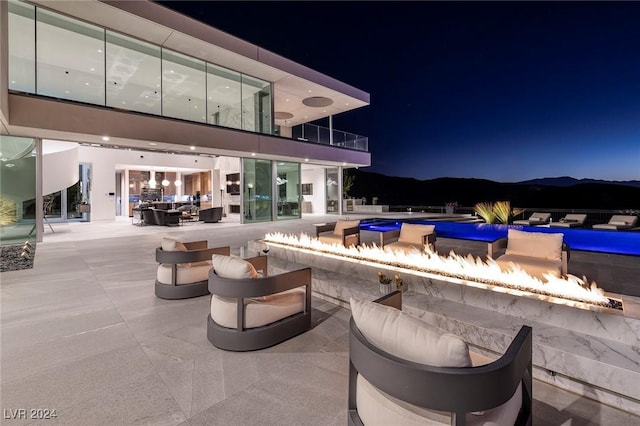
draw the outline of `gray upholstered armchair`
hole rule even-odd
[[[181,299],[202,296],[208,294],[208,273],[212,266],[211,258],[214,254],[230,256],[230,246],[223,247],[209,248],[206,240],[183,243],[169,238],[163,238],[161,247],[156,248],[156,260],[159,264],[155,284],[155,293],[157,297],[164,299]]]
[[[502,356],[495,360],[471,353],[467,344],[458,337],[401,312],[401,292],[395,292],[378,299],[379,303],[351,299],[352,317],[350,321],[349,354],[350,365],[348,397],[348,425],[379,424],[438,424],[464,425],[468,423],[498,425],[530,425],[532,421],[532,328],[523,325]]]
[[[209,290],[211,294],[211,309],[208,316],[207,333],[208,340],[215,346],[222,349],[234,351],[247,351],[260,349],[275,345],[310,329],[311,325],[311,267],[271,276],[268,275],[268,256],[260,256],[244,260],[239,258],[213,255],[213,267],[209,274]]]

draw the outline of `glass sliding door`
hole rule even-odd
[[[330,214],[339,214],[340,193],[339,170],[338,168],[328,168],[325,173],[326,173],[325,179],[326,185],[326,212]]]
[[[263,222],[272,220],[272,190],[273,186],[272,173],[272,162],[268,160],[252,159],[245,158],[242,165],[243,207],[243,223]]]
[[[301,172],[300,164],[291,162],[278,162],[276,167],[277,209],[277,216],[278,220],[285,219],[301,218],[300,176]]]

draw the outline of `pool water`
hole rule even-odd
[[[435,225],[436,234],[440,237],[490,242],[507,236],[508,229],[515,229],[532,232],[551,233],[564,233],[564,242],[568,244],[571,250],[580,250],[625,255],[640,256],[640,232],[626,231],[613,231],[582,229],[574,229],[539,227],[514,225],[501,225],[478,223],[466,223],[439,221],[392,219],[373,219],[362,221],[360,227],[361,231],[374,231],[378,232],[399,229],[403,222],[410,223]]]

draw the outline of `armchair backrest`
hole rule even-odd
[[[334,235],[342,235],[344,230],[347,229],[357,227],[361,224],[359,220],[338,220],[336,223],[334,230]]]
[[[433,233],[435,229],[435,225],[413,224],[407,223],[403,223],[401,227],[400,233],[398,239],[399,242],[414,244],[423,244],[425,235]]]
[[[562,258],[563,239],[563,233],[552,233],[548,234],[544,233],[520,231],[515,229],[508,229],[508,237],[506,254],[535,257],[544,259],[559,260]]]
[[[243,278],[258,278],[259,275],[253,265],[249,262],[243,259],[229,256],[225,256],[214,254],[212,257],[212,262],[213,268],[216,274],[221,277],[226,278],[242,279]]]

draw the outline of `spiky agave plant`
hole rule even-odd
[[[511,207],[509,201],[499,201],[494,204],[493,209],[495,215],[498,222],[504,224],[509,224],[511,216]]]
[[[482,203],[477,203],[474,207],[475,212],[484,219],[486,223],[491,224],[496,222],[496,216],[493,203],[485,202],[480,202]]]

